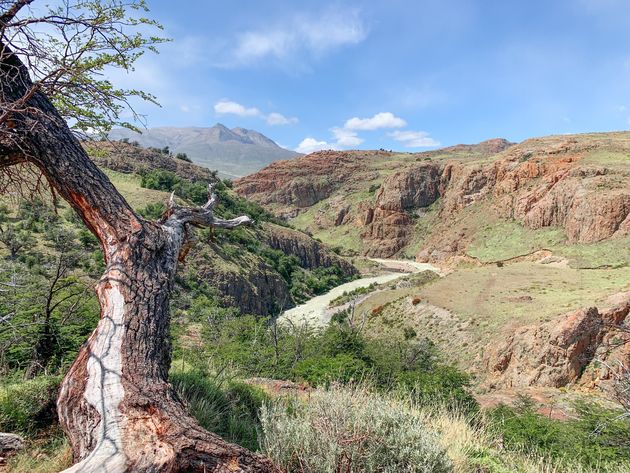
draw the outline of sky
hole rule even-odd
[[[155,94],[162,107],[142,103],[136,108],[146,116],[147,126],[211,126],[218,123],[258,130],[284,147],[302,152],[324,149],[388,149],[418,151],[500,137],[516,142],[535,136],[630,129],[630,0],[376,0],[363,2],[290,0],[187,1],[149,0],[150,16],[161,22],[171,42],[160,47],[160,54],[144,54],[132,74],[115,73],[110,76],[118,86],[139,88]]]

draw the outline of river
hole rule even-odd
[[[313,326],[324,326],[329,323],[334,311],[327,310],[330,302],[340,296],[345,292],[349,292],[355,289],[367,287],[374,283],[379,284],[390,282],[410,274],[428,270],[433,271],[441,275],[440,269],[430,264],[403,260],[381,259],[372,259],[372,260],[393,271],[376,276],[360,278],[341,285],[334,288],[322,295],[316,296],[310,299],[306,302],[284,312],[279,316],[279,322],[288,321],[294,324],[302,324],[307,323]]]

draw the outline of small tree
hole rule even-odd
[[[175,156],[175,158],[180,160],[188,162],[192,162],[192,160],[188,157],[186,153],[177,153]]]
[[[208,201],[199,208],[181,207],[172,198],[164,216],[158,221],[149,221],[136,214],[100,169],[89,159],[67,122],[78,132],[106,131],[115,125],[134,127],[120,118],[134,96],[151,101],[155,98],[141,91],[116,89],[102,74],[109,67],[131,70],[135,61],[147,50],[153,50],[163,39],[141,33],[159,24],[142,16],[146,8],[144,0],[59,0],[55,6],[30,9],[35,0],[0,0],[0,167],[11,180],[20,179],[19,169],[35,169],[61,198],[66,199],[101,244],[107,269],[95,288],[102,312],[98,326],[82,348],[62,384],[58,400],[58,418],[69,438],[77,464],[67,471],[95,472],[216,471],[275,471],[271,461],[231,444],[204,430],[188,412],[168,381],[171,353],[169,338],[169,300],[178,263],[192,245],[193,226],[231,228],[252,222],[244,216],[226,220],[213,216],[217,198],[210,187]]]

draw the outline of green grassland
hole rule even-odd
[[[141,177],[135,174],[127,174],[106,169],[104,171],[114,185],[132,207],[136,210],[143,208],[149,204],[156,203],[162,203],[166,205],[170,196],[168,192],[158,190],[143,188],[140,185]]]

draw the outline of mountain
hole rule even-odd
[[[240,128],[229,129],[220,123],[212,127],[159,127],[146,129],[140,134],[127,129],[115,129],[110,132],[109,139],[114,140],[126,139],[130,141],[137,141],[141,146],[148,147],[163,148],[168,146],[172,153],[185,153],[196,163],[214,170],[218,170],[220,175],[231,178],[243,176],[257,171],[274,161],[290,159],[300,155],[296,152],[280,147],[272,140],[257,131]]]

